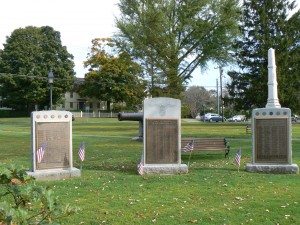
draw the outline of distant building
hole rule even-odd
[[[84,98],[79,95],[76,91],[77,87],[80,82],[84,82],[84,78],[77,78],[77,81],[75,82],[73,90],[70,92],[65,93],[64,100],[65,101],[61,104],[55,106],[57,110],[76,111],[80,111],[92,113],[97,113],[101,111],[99,110],[106,110],[106,101],[101,101],[97,99],[91,98]]]

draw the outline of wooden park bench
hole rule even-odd
[[[252,125],[251,124],[247,124],[246,127],[246,133],[251,133],[252,131]]]
[[[229,160],[230,147],[229,142],[225,139],[227,138],[196,138],[193,137],[189,138],[182,138],[181,141],[181,151],[184,152],[190,152],[189,162],[191,157],[192,152],[197,151],[224,151],[225,155],[225,159],[227,157]]]

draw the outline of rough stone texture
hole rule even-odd
[[[166,165],[160,164],[158,165],[145,165],[143,168],[144,175],[145,174],[183,174],[188,173],[188,167],[186,164],[176,165]]]
[[[246,166],[246,170],[249,172],[261,173],[278,174],[297,174],[299,173],[299,169],[298,165],[294,164],[285,164],[287,165],[281,164],[277,165],[271,164],[257,164],[247,163]]]
[[[43,181],[47,181],[62,180],[68,178],[76,177],[80,177],[81,176],[81,172],[80,170],[76,168],[70,168],[72,169],[67,168],[69,169],[57,169],[39,170],[34,172],[30,171],[27,172],[27,174],[36,178],[36,180]]]

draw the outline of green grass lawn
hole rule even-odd
[[[86,156],[81,177],[51,182],[37,182],[42,185],[51,187],[64,203],[68,203],[81,207],[81,213],[59,221],[64,224],[188,224],[300,224],[300,179],[299,175],[285,175],[249,173],[245,171],[245,164],[251,161],[251,135],[245,133],[245,123],[213,123],[191,122],[182,121],[182,137],[227,137],[231,147],[231,159],[225,159],[222,152],[195,152],[192,156],[190,163],[189,173],[182,175],[153,175],[139,176],[136,171],[136,167],[140,159],[143,147],[141,142],[131,141],[132,137],[138,136],[138,122],[130,121],[119,121],[115,119],[86,119],[76,119],[73,123],[73,150],[74,166],[80,168],[79,158],[77,154],[81,141],[85,142]],[[0,119],[1,163],[16,163],[30,169],[31,155],[30,118],[19,118],[17,119]],[[293,124],[293,163],[300,165],[300,124]],[[241,169],[239,173],[233,161],[234,156],[238,148],[242,149]],[[182,153],[182,161],[187,164],[189,157],[189,153]]]

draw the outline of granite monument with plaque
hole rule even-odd
[[[292,163],[292,146],[291,142],[292,138],[291,115],[291,110],[288,108],[281,108],[278,98],[277,89],[277,85],[276,70],[274,49],[269,49],[268,54],[268,100],[265,108],[260,108],[252,110],[252,163],[246,163],[246,170],[250,172],[275,173],[284,174],[299,173],[298,165]]]
[[[144,114],[143,118],[144,126],[144,135],[143,140],[144,148],[142,160],[143,166],[143,174],[170,174],[187,173],[188,169],[187,165],[181,163],[181,112],[181,104],[180,100],[171,98],[159,97],[161,98],[144,99]]]
[[[31,122],[32,162],[32,171],[26,173],[33,176],[38,180],[58,180],[73,177],[77,177],[81,175],[81,173],[79,169],[73,167],[72,146],[72,114],[67,111],[58,111],[53,110],[49,111],[34,111],[31,115]]]

